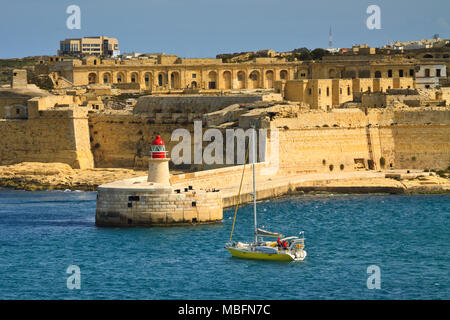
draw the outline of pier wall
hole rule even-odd
[[[177,192],[171,187],[150,186],[146,185],[141,188],[136,188],[136,183],[129,187],[125,185],[117,184],[102,185],[98,191],[96,215],[96,226],[162,226],[182,224],[219,222],[223,218],[222,205],[222,197],[220,192],[207,192],[199,190],[180,190]],[[141,182],[139,179],[132,179],[137,183]]]

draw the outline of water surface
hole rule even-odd
[[[230,234],[234,210],[225,210],[222,224],[187,227],[159,228],[108,229],[94,227],[96,193],[46,191],[32,192],[3,190],[0,193],[0,299],[435,299],[450,299],[450,195],[351,195],[297,196],[258,203],[259,223],[269,230],[295,236],[300,230],[305,230],[307,257],[305,261],[288,263],[244,260],[232,258],[223,247]],[[253,211],[251,205],[239,209],[234,239],[248,240],[252,239]],[[78,265],[81,270],[81,290],[68,290],[66,283],[68,265]],[[381,271],[381,290],[369,290],[366,285],[369,265],[378,265]]]

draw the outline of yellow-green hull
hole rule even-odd
[[[279,261],[294,261],[294,259],[291,255],[282,253],[281,254],[277,254],[257,252],[252,252],[241,250],[234,249],[232,248],[226,247],[226,249],[230,252],[233,257],[248,259],[264,260]]]

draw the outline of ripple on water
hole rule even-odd
[[[293,236],[304,229],[308,254],[306,261],[289,263],[243,260],[232,258],[222,246],[228,241],[234,210],[225,210],[223,224],[189,227],[161,228],[103,229],[94,226],[96,192],[31,192],[0,190],[0,299],[263,299],[450,299],[449,271],[450,267],[450,195],[342,195],[296,196],[258,203],[258,222],[267,229]],[[238,212],[234,240],[248,240],[252,238],[253,211],[251,206],[243,206]],[[73,264],[80,266],[82,274],[82,288],[78,292],[66,289],[67,267]],[[381,290],[367,290],[367,267],[374,264],[381,268]]]

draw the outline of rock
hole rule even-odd
[[[147,171],[136,171],[129,169],[72,169],[69,165],[61,163],[47,163],[26,162],[18,164],[5,166],[0,166],[0,186],[9,187],[17,189],[31,190],[50,189],[72,189],[74,188],[86,190],[96,190],[98,185],[118,180],[146,175]]]

